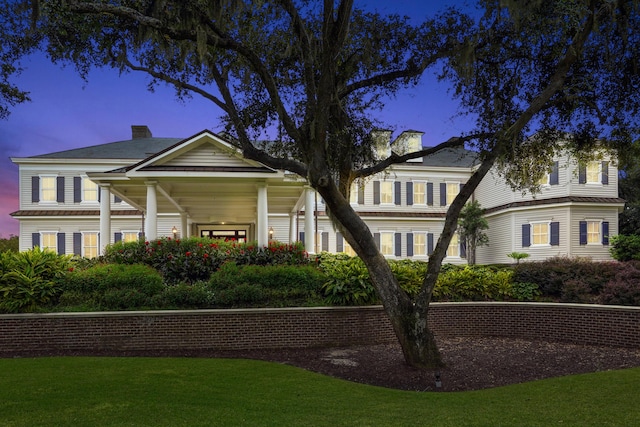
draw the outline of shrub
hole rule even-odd
[[[322,288],[325,300],[329,304],[343,306],[361,305],[372,304],[378,302],[378,298],[375,290],[370,280],[368,271],[361,259],[357,257],[342,259],[331,262],[325,263],[323,268],[326,275],[327,279]]]
[[[406,260],[391,260],[389,263],[394,274],[401,288],[412,298],[416,296],[422,286],[427,267],[427,263],[422,261]]]
[[[631,264],[624,264],[623,268],[616,274],[615,278],[607,283],[603,289],[599,297],[599,302],[603,304],[610,304],[632,306],[640,306],[640,270]]]
[[[561,294],[560,302],[571,303],[588,303],[594,301],[591,293],[591,287],[585,282],[581,280],[577,279],[571,279],[564,283]]]
[[[29,251],[21,252],[4,252],[0,254],[0,311],[9,312],[32,311],[52,301],[62,290],[63,280],[71,268],[71,257],[58,254],[50,250],[42,250],[37,247]]]
[[[536,299],[540,294],[539,288],[537,284],[528,282],[516,282],[512,284],[511,297],[519,301],[532,301]]]
[[[218,291],[216,297],[216,304],[225,307],[255,306],[264,303],[267,299],[264,289],[260,286],[246,283],[243,283],[236,286]]]
[[[611,237],[610,241],[611,245],[610,252],[613,258],[620,261],[640,260],[640,235],[617,235]]]
[[[434,299],[441,300],[452,300],[456,301],[467,300],[502,300],[512,298],[512,282],[513,272],[509,269],[501,269],[482,266],[464,266],[444,269],[441,273],[434,289],[433,295]]]
[[[175,286],[168,286],[159,294],[152,296],[152,305],[157,308],[164,309],[185,309],[210,308],[214,306],[215,302],[215,295],[207,283],[201,282],[191,284],[182,283]]]

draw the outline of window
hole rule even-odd
[[[98,254],[98,232],[85,232],[83,234],[82,253],[83,257],[88,258],[95,258]]]
[[[390,181],[382,181],[380,184],[380,202],[383,204],[394,204],[394,183]]]
[[[354,250],[346,240],[344,240],[343,243],[343,250],[342,252],[350,256],[356,256],[356,254]]]
[[[351,204],[357,204],[358,202],[358,186],[356,182],[352,182],[350,192],[350,196],[349,200]]]
[[[580,221],[579,224],[580,245],[593,244],[609,245],[609,221],[591,220],[587,220],[585,221]]]
[[[426,183],[422,182],[414,182],[413,187],[413,203],[415,204],[419,204],[423,205],[426,204]]]
[[[600,221],[587,221],[587,244],[600,244]]]
[[[546,186],[550,185],[550,174],[546,173],[542,175],[542,177],[537,181],[538,185],[542,186]]]
[[[538,245],[549,244],[549,223],[533,223],[531,228],[532,238],[532,245]]]
[[[40,245],[41,249],[49,249],[57,252],[57,232],[40,232]]]
[[[447,183],[446,186],[446,205],[450,205],[458,194],[460,189],[460,184],[458,183]]]
[[[56,184],[57,180],[57,177],[51,176],[41,176],[40,179],[40,190],[41,192],[40,197],[40,201],[47,202],[57,202],[57,188]]]
[[[99,189],[97,185],[86,177],[82,179],[82,202],[98,202],[98,193]]]
[[[459,241],[459,237],[458,233],[454,233],[452,237],[449,245],[447,251],[447,257],[459,257],[460,255]]]
[[[380,235],[380,250],[383,255],[394,255],[394,233],[390,232],[381,232]]]
[[[600,168],[601,164],[597,161],[589,161],[586,166],[586,183],[600,183]]]
[[[426,247],[426,234],[424,233],[415,233],[413,236],[413,251],[414,255],[425,255],[427,254]]]
[[[139,237],[139,233],[136,231],[123,231],[122,234],[122,241],[125,243],[138,241]]]

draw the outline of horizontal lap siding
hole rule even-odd
[[[612,258],[609,251],[611,245],[592,244],[586,245],[580,245],[579,236],[579,227],[580,221],[589,220],[609,221],[609,236],[618,234],[618,213],[616,207],[573,207],[571,211],[572,222],[571,223],[571,245],[572,255],[589,258],[596,261],[611,260]]]
[[[498,215],[487,218],[489,228],[485,231],[489,239],[489,245],[478,247],[476,251],[476,263],[481,264],[510,263],[514,261],[505,255],[518,250],[518,248],[514,249],[514,240],[516,237],[512,229],[512,214],[506,214],[504,215]]]

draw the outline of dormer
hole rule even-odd
[[[371,132],[371,134],[373,141],[373,145],[374,151],[376,155],[377,160],[383,160],[389,157],[391,153],[391,148],[390,143],[391,139],[392,131],[383,129],[378,129]]]
[[[423,132],[412,130],[408,130],[402,132],[391,145],[392,151],[398,155],[402,155],[423,150],[422,141]],[[418,157],[418,158],[407,160],[407,162],[416,163],[422,163],[422,157]]]

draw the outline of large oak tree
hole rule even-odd
[[[53,61],[72,61],[83,75],[93,67],[111,67],[125,73],[131,70],[148,73],[154,81],[175,85],[178,97],[204,96],[220,108],[233,140],[248,158],[302,175],[323,198],[334,224],[365,263],[409,364],[419,367],[441,366],[442,362],[427,320],[430,297],[462,208],[490,168],[496,167],[516,189],[535,188],[536,177],[545,172],[558,149],[570,150],[583,159],[595,143],[620,147],[636,137],[640,90],[638,74],[639,41],[638,0],[481,0],[479,13],[472,16],[451,8],[419,25],[404,17],[384,16],[354,5],[354,0],[190,0],[174,1],[152,0],[47,0],[20,2],[3,0],[3,34],[24,34],[22,49],[45,49]],[[454,146],[465,146],[478,152],[478,166],[449,208],[443,230],[429,262],[421,292],[412,300],[399,286],[368,228],[348,203],[352,180],[377,174],[392,165]],[[412,87],[427,70],[437,72],[460,102],[461,111],[473,115],[476,131],[451,138],[423,151],[378,160],[375,155],[375,129],[387,125],[373,121],[370,114],[401,88]],[[277,132],[276,141],[265,146],[257,143],[267,128]],[[11,38],[17,49],[3,47],[12,66],[16,66],[14,51],[20,53],[20,44]]]

